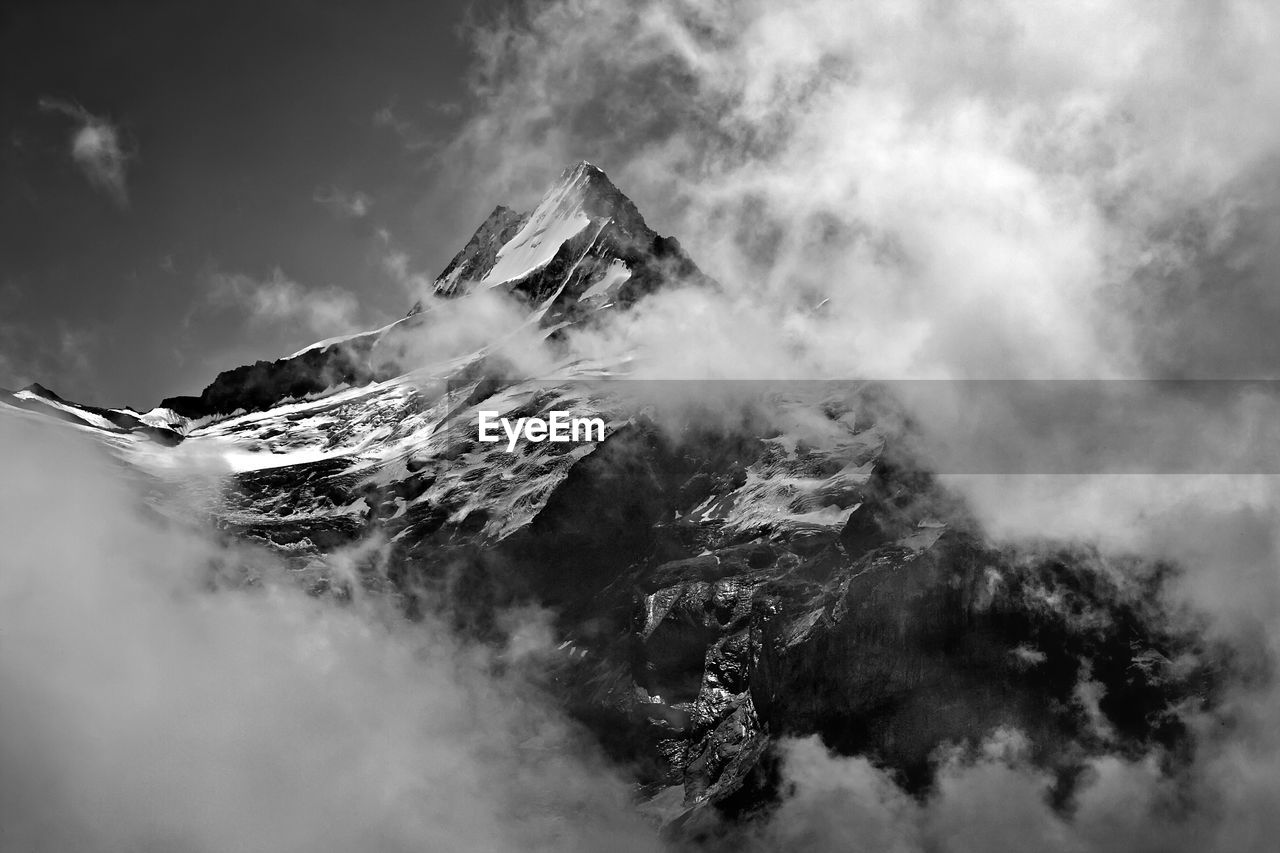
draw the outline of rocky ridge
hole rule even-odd
[[[1118,573],[1095,553],[1063,546],[1021,552],[992,545],[956,498],[901,449],[875,388],[845,383],[760,384],[735,390],[627,382],[602,365],[568,364],[556,380],[525,376],[483,353],[409,369],[392,358],[398,338],[431,333],[432,312],[420,304],[389,327],[222,373],[197,397],[172,398],[150,413],[79,406],[37,386],[0,396],[0,406],[58,418],[94,436],[172,495],[183,483],[166,481],[166,453],[193,452],[217,459],[225,472],[206,506],[223,532],[276,550],[315,594],[346,595],[345,581],[328,570],[331,556],[368,542],[388,543],[361,565],[363,583],[399,595],[409,616],[438,609],[476,641],[500,640],[502,609],[529,602],[552,609],[562,646],[547,666],[547,684],[617,760],[632,768],[643,797],[673,831],[692,838],[768,807],[778,792],[772,747],[782,736],[818,733],[837,752],[870,755],[918,791],[928,786],[932,759],[941,745],[973,743],[1002,726],[1027,732],[1065,803],[1085,758],[1099,750],[1177,754],[1188,746],[1178,710],[1213,699],[1213,653],[1155,609],[1166,566]],[[514,293],[546,333],[622,309],[676,282],[713,287],[673,239],[658,236],[600,170],[584,162],[569,169],[529,214],[498,206],[435,282],[443,298],[486,287]],[[557,410],[605,418],[606,439],[582,444],[481,444],[473,428],[480,407],[511,417]],[[1082,699],[1081,684],[1096,684],[1097,707]],[[175,513],[161,496],[156,511]]]

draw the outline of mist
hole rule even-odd
[[[417,369],[487,352],[543,376],[577,359],[621,365],[639,379],[1277,379],[1280,194],[1280,9],[1267,2],[1011,3],[659,0],[550,0],[473,24],[470,98],[456,134],[431,149],[441,179],[422,204],[453,216],[459,197],[529,208],[548,181],[581,157],[600,165],[661,233],[675,235],[718,288],[674,285],[548,343],[522,304],[490,290],[452,301],[424,295],[423,334],[388,341],[389,357]],[[32,850],[658,849],[658,837],[633,809],[624,768],[610,768],[579,729],[522,675],[551,640],[535,612],[511,649],[469,646],[432,618],[410,624],[374,595],[343,603],[304,595],[275,556],[158,518],[145,507],[149,486],[73,436],[0,417],[0,462],[10,477],[0,499],[0,843]],[[1032,548],[1050,540],[1173,564],[1166,608],[1170,619],[1195,618],[1241,665],[1210,713],[1185,711],[1195,750],[1181,766],[1163,754],[1090,754],[1070,804],[1058,809],[1024,734],[1005,729],[937,751],[933,788],[917,798],[868,756],[836,756],[814,738],[783,741],[777,809],[708,838],[709,848],[931,851],[1251,851],[1273,846],[1280,786],[1280,537],[1280,483],[1274,475],[1223,472],[1270,449],[1272,410],[1220,409],[1208,398],[1149,428],[1149,447],[1211,457],[1182,471],[1030,470],[1019,473],[943,472],[994,541]],[[1059,449],[1035,438],[1047,415],[982,409],[977,432],[1010,459],[1039,460]],[[1066,451],[1125,448],[1126,437],[1103,430],[1069,437]],[[915,400],[926,431],[947,400]],[[192,469],[193,491],[220,472]]]
[[[483,197],[521,203],[567,163],[585,157],[605,169],[662,233],[676,234],[698,263],[727,291],[713,314],[738,320],[712,337],[746,341],[777,356],[794,376],[901,378],[1068,378],[1273,375],[1264,335],[1237,336],[1233,329],[1257,329],[1276,266],[1265,235],[1274,232],[1277,133],[1267,117],[1280,105],[1277,12],[1266,3],[1134,3],[1121,9],[1075,3],[840,3],[596,2],[539,2],[474,30],[473,114],[441,154],[461,186],[489,188]],[[712,372],[734,362],[686,334],[682,356]],[[635,322],[665,310],[661,296]],[[1176,353],[1188,333],[1197,346]],[[797,359],[784,344],[802,339]],[[664,338],[650,349],[670,352]]]
[[[411,624],[396,615],[394,605],[367,594],[346,604],[306,595],[271,554],[213,540],[209,533],[167,520],[145,509],[143,482],[74,432],[7,415],[0,418],[0,462],[7,474],[0,509],[0,847],[25,850],[310,851],[461,849],[512,850],[656,850],[652,829],[635,816],[622,774],[605,765],[586,738],[520,673],[534,667],[550,640],[536,613],[512,614],[512,645],[496,651],[467,646],[430,618]]]
[[[627,3],[543,2],[474,27],[473,110],[459,134],[434,155],[455,167],[459,185],[492,188],[487,198],[527,200],[545,177],[584,156],[606,170],[660,233],[674,234],[721,289],[676,288],[656,294],[605,326],[571,334],[573,345],[590,358],[625,351],[641,378],[752,379],[1270,379],[1278,375],[1275,346],[1280,133],[1280,10],[1264,2],[1013,3],[653,2]],[[1280,725],[1274,693],[1280,602],[1279,501],[1270,468],[1253,475],[1222,461],[1270,457],[1268,418],[1205,399],[1143,433],[1150,446],[1205,455],[1179,470],[1035,467],[1052,446],[1032,439],[1037,420],[1006,420],[1006,412],[978,411],[986,442],[1032,464],[1025,472],[945,475],[995,540],[1030,547],[1051,540],[1095,544],[1107,554],[1138,554],[1178,566],[1168,604],[1205,617],[1207,632],[1259,667],[1256,680],[1233,685],[1214,719],[1194,720],[1196,761],[1176,779],[1165,774],[1162,756],[1096,756],[1070,812],[1047,806],[1047,785],[1020,750],[975,743],[939,757],[936,790],[921,804],[865,758],[832,756],[811,740],[784,749],[788,791],[776,816],[729,843],[789,848],[895,850],[1265,850],[1272,835],[1268,806],[1280,788]],[[1132,447],[1132,437],[1103,431],[1067,437],[1067,455],[1089,445]]]

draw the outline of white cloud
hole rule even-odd
[[[100,334],[88,327],[72,327],[61,319],[44,327],[22,322],[19,309],[22,294],[19,282],[6,280],[0,287],[0,386],[15,390],[35,381],[70,394],[72,388],[91,386],[95,350],[100,342]]]
[[[269,278],[260,279],[241,273],[212,272],[208,276],[208,302],[217,307],[233,307],[245,311],[253,322],[264,324],[278,324],[302,327],[313,333],[323,335],[355,331],[360,317],[360,305],[355,295],[348,291],[334,287],[322,289],[310,289],[287,277],[280,268],[275,268]]]
[[[1000,729],[979,745],[940,751],[935,786],[919,800],[906,795],[889,774],[864,758],[833,755],[814,737],[782,741],[784,792],[780,806],[767,823],[748,828],[735,846],[746,853],[784,849],[910,853],[1016,853],[1030,849],[1050,853],[1131,853],[1138,850],[1171,853],[1233,853],[1269,849],[1275,822],[1265,804],[1275,795],[1274,758],[1225,752],[1220,743],[1197,757],[1198,780],[1175,784],[1161,774],[1159,755],[1096,758],[1087,762],[1072,808],[1059,812],[1048,803],[1054,780],[1033,766],[1029,741],[1016,730]],[[1205,808],[1189,807],[1187,797],[1206,794],[1199,786],[1207,777],[1228,783],[1234,798],[1208,800]]]
[[[744,3],[578,0],[543,4],[524,19],[507,18],[477,32],[476,109],[442,159],[456,174],[440,193],[444,199],[467,188],[500,200],[519,195],[580,156],[602,165],[663,233],[676,234],[698,262],[724,284],[739,314],[754,304],[760,325],[779,329],[772,343],[741,335],[736,348],[751,357],[763,345],[800,354],[794,373],[845,376],[1086,377],[1142,374],[1151,331],[1129,316],[1127,300],[1147,298],[1162,282],[1139,280],[1157,264],[1180,272],[1195,266],[1187,233],[1221,233],[1231,211],[1266,189],[1250,176],[1277,146],[1275,124],[1258,120],[1280,109],[1280,16],[1273,4],[1243,0],[1221,4],[1139,2],[1120,9],[1089,3],[937,3],[748,0]],[[694,336],[684,356],[697,366],[704,339]],[[1175,299],[1172,314],[1153,318],[1161,328],[1177,321]]]
[[[401,287],[410,298],[415,301],[430,297],[433,290],[434,278],[423,271],[413,268],[409,253],[398,247],[392,233],[383,227],[376,230],[378,262],[385,275]]]
[[[462,644],[433,615],[411,624],[360,590],[346,606],[309,597],[268,554],[223,545],[186,526],[183,518],[200,516],[199,494],[214,494],[217,473],[194,460],[165,501],[170,523],[143,509],[147,498],[102,450],[66,430],[20,416],[0,414],[0,465],[7,477],[0,495],[0,538],[5,543],[0,584],[0,695],[5,696],[0,735],[0,821],[7,850],[349,851],[354,850],[657,851],[658,839],[630,810],[628,786],[581,740],[573,724],[516,673],[544,657],[507,655],[499,677],[491,654]],[[371,553],[331,555],[337,573]],[[243,570],[262,579],[252,587],[223,583]],[[537,641],[537,620],[519,650]]]
[[[128,206],[129,198],[126,180],[129,162],[136,155],[124,148],[119,128],[106,119],[91,113],[81,105],[55,98],[42,97],[38,103],[43,111],[60,113],[76,121],[78,125],[71,138],[70,154],[91,184],[108,194],[117,205],[123,208]]]
[[[369,195],[360,191],[347,192],[336,187],[330,187],[326,189],[317,189],[313,195],[313,200],[325,207],[337,218],[360,219],[369,214],[374,204],[374,199]]]
[[[424,152],[438,148],[440,141],[438,136],[404,115],[398,106],[396,99],[393,99],[373,113],[372,122],[375,127],[391,131],[398,139],[404,150],[410,152]],[[422,105],[423,110],[441,117],[451,118],[461,112],[461,106],[455,102],[435,102]]]
[[[1258,0],[1099,3],[1015,2],[688,0],[561,0],[475,30],[474,111],[440,160],[449,164],[437,207],[463,192],[520,204],[567,164],[584,157],[602,166],[659,231],[675,235],[724,292],[669,290],[574,342],[594,356],[621,347],[645,356],[651,376],[1029,378],[1033,377],[1274,376],[1280,187],[1272,176],[1280,154],[1280,96],[1280,6]],[[1194,767],[1174,781],[1147,759],[1093,761],[1075,816],[1046,806],[1047,779],[1021,759],[946,763],[935,798],[921,806],[864,760],[828,757],[818,745],[791,747],[789,776],[800,792],[770,824],[776,848],[863,849],[1268,850],[1280,777],[1280,734],[1274,689],[1280,608],[1280,478],[1178,477],[951,477],[1000,540],[1061,536],[1164,558],[1185,568],[1173,592],[1267,675],[1255,686],[1234,685],[1227,702],[1240,728],[1201,726]]]

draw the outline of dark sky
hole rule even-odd
[[[157,2],[8,3],[0,13],[0,384],[11,388],[37,380],[81,402],[149,407],[168,394],[198,392],[218,371],[258,358],[276,358],[319,338],[388,321],[406,311],[410,297],[385,263],[393,251],[408,253],[411,268],[435,275],[477,224],[462,215],[441,221],[418,202],[443,167],[431,157],[433,143],[447,135],[465,107],[468,48],[460,26],[473,3],[451,0],[424,2]]]

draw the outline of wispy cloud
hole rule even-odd
[[[391,130],[399,139],[401,144],[406,151],[417,152],[439,147],[440,141],[413,121],[403,116],[394,99],[373,113],[372,122],[375,127]],[[428,104],[425,108],[442,116],[457,116],[460,111],[460,105],[450,102],[435,104]]]
[[[397,115],[394,102],[387,104],[375,111],[372,120],[375,127],[388,128],[400,135],[404,135],[413,130],[413,124]]]
[[[107,119],[93,114],[77,103],[55,98],[41,97],[38,102],[41,110],[61,114],[75,121],[77,126],[71,137],[70,155],[93,186],[107,193],[120,208],[127,208],[129,201],[126,178],[129,162],[135,155],[124,147],[120,129]]]
[[[37,323],[23,308],[23,287],[30,283],[11,279],[0,282],[0,386],[13,390],[34,382],[65,391],[92,386],[95,377],[94,354],[100,340],[100,334],[92,328],[70,325],[60,318],[47,324]]]
[[[343,219],[360,219],[366,217],[370,212],[374,203],[374,199],[366,193],[359,191],[350,192],[331,186],[327,188],[318,188],[313,195],[313,201],[323,206],[331,212],[335,217]]]
[[[208,300],[213,306],[237,308],[246,312],[251,322],[300,326],[316,334],[331,334],[355,330],[358,324],[359,303],[354,294],[339,288],[310,289],[287,277],[280,268],[275,268],[267,279],[260,279],[241,273],[212,272],[209,276]]]
[[[432,277],[421,271],[413,268],[409,254],[398,247],[392,233],[384,228],[379,228],[376,233],[379,265],[388,277],[407,291],[412,298],[421,298],[430,291],[433,283]]]

